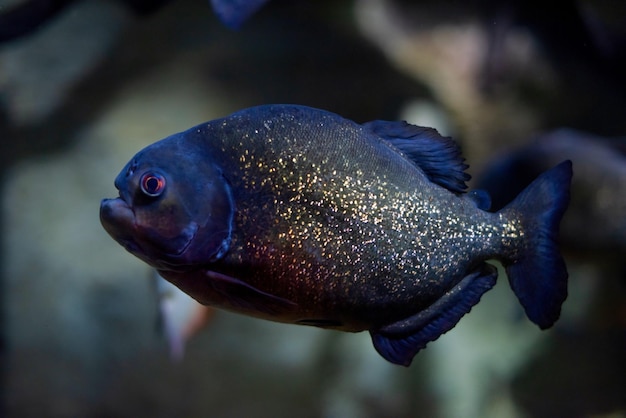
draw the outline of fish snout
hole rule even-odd
[[[102,199],[100,207],[100,219],[104,228],[113,238],[117,239],[119,236],[124,235],[123,231],[128,231],[130,227],[134,224],[134,213],[128,204],[122,198],[114,198],[110,199]]]

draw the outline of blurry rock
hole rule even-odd
[[[39,30],[49,25],[54,25],[57,17],[62,16],[63,12],[69,10],[73,10],[69,6],[73,5],[78,0],[31,0],[15,1],[5,0],[0,8],[0,43],[10,42],[25,37],[32,36]],[[138,14],[145,14],[153,12],[171,0],[119,0],[118,3]],[[95,18],[92,23],[103,25],[106,21],[102,22]],[[76,8],[80,9],[81,5]]]
[[[115,2],[98,0],[79,2],[64,12],[34,35],[11,43],[0,45],[0,105],[6,106],[6,112],[10,121],[16,125],[30,124],[46,118],[62,103],[65,97],[78,82],[100,64],[118,40],[120,35],[132,20],[130,14]]]
[[[626,399],[623,392],[626,387],[626,361],[624,355],[626,348],[625,328],[617,329],[587,329],[559,335],[554,340],[546,352],[532,356],[513,383],[513,394],[517,402],[528,416],[539,417],[625,417]]]
[[[404,14],[392,0],[358,0],[355,9],[359,27],[365,36],[378,46],[397,68],[427,86],[435,99],[442,105],[450,116],[452,127],[462,141],[466,158],[476,166],[480,166],[486,157],[503,145],[503,135],[507,143],[518,143],[534,129],[538,122],[537,115],[513,89],[509,88],[489,96],[482,90],[481,81],[489,44],[489,34],[477,15],[468,12],[468,8],[454,8],[450,10],[440,7],[418,9],[420,13]],[[516,63],[512,67],[520,74],[541,74],[544,80],[551,77],[549,71],[544,68],[533,50],[531,40],[522,33],[511,33],[505,40],[506,50],[511,52],[509,59]]]

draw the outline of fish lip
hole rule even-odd
[[[116,198],[108,198],[102,199],[100,206],[100,217],[101,223],[105,230],[116,240],[123,244],[126,249],[128,246],[137,247],[138,245],[132,237],[130,233],[124,231],[129,228],[132,230],[136,230],[136,217],[133,209],[121,196]]]
[[[155,247],[148,243],[139,241],[134,237],[138,230],[137,220],[134,209],[125,198],[124,193],[120,193],[119,197],[102,199],[100,209],[100,215],[101,223],[108,234],[121,244],[126,250],[136,255],[141,255],[155,262],[152,258],[159,252],[163,258],[171,260],[166,265],[177,266],[184,265],[184,258],[195,239],[200,229],[199,225],[194,222],[188,226],[189,238],[178,250],[170,252],[166,252]]]
[[[132,206],[128,204],[128,203],[120,193],[120,196],[113,198],[106,198],[101,200],[100,211],[101,218],[129,218],[128,214],[131,214],[130,218],[132,218],[132,227],[136,226],[135,222],[136,218],[134,210]],[[121,214],[121,216],[108,216],[115,210],[118,215]]]
[[[105,198],[101,200],[100,210],[101,218],[114,218],[108,215],[114,211],[114,210],[119,213],[121,209],[123,215],[127,215],[130,211],[134,222],[135,214],[133,208],[128,204],[124,198],[121,195],[115,198]],[[117,215],[116,218],[120,218]]]

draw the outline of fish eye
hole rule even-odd
[[[142,192],[146,195],[152,197],[156,197],[162,194],[165,188],[166,183],[165,179],[162,175],[155,173],[149,173],[142,174],[140,181],[140,187]]]

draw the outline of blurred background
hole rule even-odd
[[[219,21],[207,0],[0,0],[0,175],[2,195],[1,360],[3,380],[1,416],[18,417],[586,417],[626,417],[626,80],[626,3],[620,0],[559,1],[559,7],[536,1],[271,0],[235,32]],[[526,319],[504,277],[456,327],[417,355],[410,369],[391,365],[375,353],[367,333],[349,334],[266,322],[224,312],[204,312],[157,286],[152,271],[111,239],[101,227],[98,216],[100,198],[115,196],[114,177],[137,150],[161,138],[245,107],[269,103],[295,103],[326,109],[359,122],[380,119],[399,119],[436,128],[460,142],[476,186],[490,190],[496,207],[504,204],[540,172],[566,158],[574,160],[573,203],[562,224],[562,245],[570,273],[570,294],[556,327],[542,332]],[[173,337],[172,327],[188,327],[201,316],[201,325]],[[15,7],[46,4],[49,9],[33,7],[16,18]],[[41,21],[33,10],[52,10]]]

